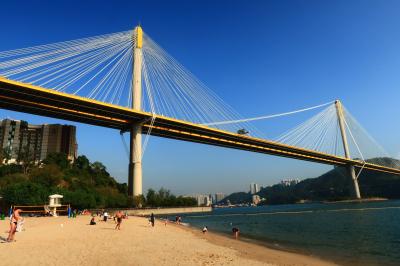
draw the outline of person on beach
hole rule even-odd
[[[234,239],[238,239],[239,235],[239,228],[235,227],[232,228],[233,236],[236,238]]]
[[[154,227],[155,220],[154,213],[151,213],[150,220],[152,227]]]
[[[94,216],[93,216],[90,222],[90,225],[96,225],[95,218]]]
[[[108,213],[106,212],[104,212],[103,217],[103,221],[106,222],[107,222],[108,217]]]
[[[208,231],[208,227],[206,225],[202,230],[203,234],[204,234]]]
[[[21,209],[17,209],[16,211],[15,209],[10,219],[10,228],[9,235],[7,239],[7,242],[11,242],[15,241],[14,238],[15,235],[18,222],[21,218],[20,213],[22,211]]]
[[[123,215],[121,211],[118,211],[115,215],[115,216],[117,223],[116,228],[115,226],[116,231],[117,229],[120,230],[120,228],[122,221]]]

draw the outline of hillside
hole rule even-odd
[[[261,198],[266,198],[265,204],[282,204],[295,203],[302,200],[311,201],[334,201],[352,199],[353,191],[352,181],[348,174],[347,169],[343,167],[335,167],[334,169],[316,178],[312,178],[306,179],[295,185],[291,186],[284,186],[279,184],[263,188],[258,194]],[[374,171],[363,170],[359,177],[359,182],[362,198],[379,197],[392,199],[396,199],[400,198],[400,176],[390,174],[374,172]],[[234,198],[235,203],[249,202],[250,195],[247,193],[234,193],[223,200]],[[376,158],[367,161],[371,163],[375,163],[383,161],[386,166],[394,167],[394,165],[400,161],[392,158]]]
[[[158,191],[149,189],[146,196],[128,197],[127,192],[127,185],[124,183],[118,183],[107,171],[106,167],[100,162],[90,162],[86,156],[82,155],[77,158],[73,164],[69,162],[65,154],[58,154],[54,153],[49,155],[40,166],[32,164],[18,164],[0,165],[0,194],[3,198],[0,201],[0,209],[6,210],[11,205],[39,205],[48,204],[48,196],[56,193],[64,196],[63,203],[68,204],[78,209],[93,208],[109,208],[147,206],[192,206],[196,205],[196,200],[191,198],[176,197],[167,190],[162,188]]]

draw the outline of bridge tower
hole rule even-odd
[[[348,144],[347,137],[345,129],[345,120],[343,112],[343,108],[341,103],[340,100],[336,100],[335,103],[338,119],[341,133],[342,139],[345,155],[346,158],[351,159]],[[355,173],[355,169],[353,165],[349,165],[348,168],[349,168],[349,172],[353,181],[354,190],[355,196],[358,200],[361,198],[358,181],[357,177]]]
[[[131,126],[130,133],[130,150],[129,165],[128,188],[128,195],[133,196],[142,195],[142,137],[142,127],[141,123],[136,123]],[[142,56],[143,34],[142,28],[139,26],[137,26],[134,31],[133,36],[134,43],[133,52],[133,67],[132,90],[132,109],[141,111],[142,95],[141,77],[142,67]]]

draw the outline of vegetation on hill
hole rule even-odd
[[[87,157],[83,155],[79,156],[73,163],[69,162],[65,154],[54,153],[49,155],[40,166],[30,163],[28,168],[26,164],[14,164],[0,165],[0,194],[3,198],[0,201],[4,208],[10,205],[39,205],[48,204],[48,196],[56,193],[64,196],[63,201],[64,204],[70,204],[75,208],[79,209],[92,208],[122,208],[144,206],[155,206],[159,207],[170,206],[192,206],[196,205],[196,200],[192,198],[175,197],[169,191],[162,188],[157,192],[151,189],[147,193],[146,197],[140,196],[132,198],[127,196],[127,185],[119,183],[108,173],[106,168],[101,162],[95,162],[91,163]]]
[[[342,167],[335,167],[334,169],[316,178],[306,179],[295,185],[290,186],[286,186],[279,184],[263,188],[258,194],[261,198],[267,199],[260,204],[283,204],[296,203],[302,201],[330,201],[347,200],[353,198],[353,183],[346,168]],[[380,197],[392,199],[400,199],[400,176],[390,174],[371,171],[364,169],[359,176],[359,183],[361,194],[363,198]],[[235,192],[223,200],[228,200],[232,203],[240,203],[251,202],[250,194],[242,192],[241,194]],[[379,158],[380,163],[383,161],[386,166],[394,167],[400,161],[390,158]],[[378,164],[378,158],[368,160],[368,162]]]
[[[252,200],[252,196],[249,191],[248,193],[245,192],[236,192],[229,195],[222,200],[221,203],[226,203],[235,204],[250,203]]]

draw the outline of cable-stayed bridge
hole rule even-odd
[[[123,132],[130,132],[130,158],[128,184],[130,196],[142,194],[142,156],[150,135],[256,152],[332,165],[348,167],[350,176],[353,180],[356,198],[360,198],[357,178],[363,169],[400,175],[400,167],[396,163],[388,165],[383,157],[389,157],[385,152],[338,101],[275,115],[266,115],[250,118],[243,118],[172,57],[145,34],[139,26],[135,30],[15,50],[0,52],[0,107],[6,109],[85,123],[93,125],[117,129]],[[324,109],[303,123],[272,140],[254,126],[255,122],[324,108]],[[147,137],[142,141],[142,134]],[[374,158],[374,163],[367,161]]]

